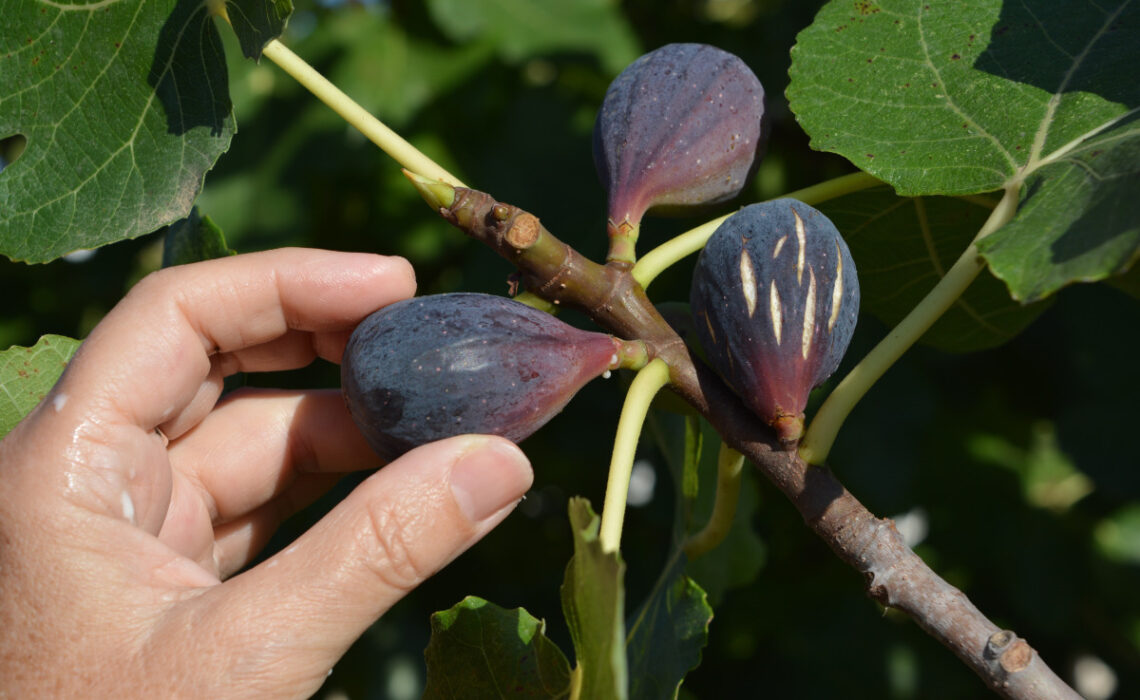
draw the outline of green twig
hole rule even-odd
[[[732,214],[728,214],[694,228],[662,244],[645,255],[633,268],[632,275],[643,287],[647,287],[663,271],[685,257],[701,250],[720,224]],[[881,181],[864,172],[857,172],[820,183],[816,185],[789,193],[782,197],[797,199],[807,204],[814,205],[844,195],[881,184]]]
[[[458,186],[464,186],[458,179],[405,140],[367,111],[279,41],[274,39],[263,48],[263,55],[271,60],[349,123],[353,125],[382,150],[405,168],[417,173]]]
[[[701,530],[689,537],[683,545],[683,549],[688,559],[693,560],[718,546],[728,534],[735,518],[741,485],[744,459],[743,455],[722,443],[718,456],[718,466],[717,487],[713,508],[709,520]]]
[[[1004,195],[970,245],[936,285],[886,337],[845,377],[828,397],[807,429],[799,449],[800,457],[809,464],[822,464],[826,459],[841,426],[852,409],[873,385],[934,323],[966,290],[985,266],[976,247],[977,242],[1010,221],[1016,212],[1019,196],[1019,187],[1015,185],[1005,190]]]
[[[600,541],[604,552],[615,552],[619,550],[630,477],[637,444],[652,398],[669,382],[669,369],[665,362],[659,358],[652,361],[636,374],[631,384],[620,415],[610,467],[600,527]]]

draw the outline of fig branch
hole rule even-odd
[[[825,467],[808,465],[795,450],[784,449],[771,428],[751,412],[711,369],[692,356],[682,340],[660,315],[626,265],[601,265],[585,258],[545,229],[536,217],[516,207],[495,201],[490,195],[409,175],[427,202],[447,220],[518,267],[525,288],[554,304],[582,310],[602,327],[623,338],[644,340],[650,355],[668,365],[670,388],[703,415],[718,431],[726,444],[748,458],[797,508],[807,524],[844,561],[864,576],[868,594],[880,604],[902,610],[967,664],[998,694],[1010,698],[1078,698],[1027,643],[1011,631],[999,629],[958,590],[932,571],[904,542],[891,520],[874,517]]]

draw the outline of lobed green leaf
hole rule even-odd
[[[235,129],[220,38],[204,3],[126,0],[82,4],[40,3],[0,0],[0,15],[5,19],[0,34],[0,139],[21,133],[27,140],[24,153],[0,173],[0,253],[17,261],[44,262],[68,253],[146,234],[187,215],[208,169],[228,147]]]
[[[797,39],[787,92],[791,107],[816,149],[837,152],[906,195],[976,193],[1014,187],[1021,190],[1021,210],[1012,222],[980,243],[984,258],[1016,299],[1028,301],[1044,298],[1069,282],[1101,279],[1127,270],[1140,251],[1136,196],[1140,179],[1140,81],[1127,79],[1130,67],[1140,64],[1140,5],[1126,0],[1103,3],[1069,0],[1012,3],[993,0],[954,5],[913,0],[832,0]]]

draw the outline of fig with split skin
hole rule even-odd
[[[695,329],[711,365],[752,410],[774,428],[783,443],[792,443],[801,436],[808,393],[835,372],[848,346],[856,324],[860,297],[855,265],[847,245],[834,225],[820,212],[798,200],[782,199],[748,206],[725,220],[712,236],[698,259],[692,282],[690,299]]]
[[[596,168],[607,192],[610,236],[636,231],[645,212],[653,207],[681,207],[712,204],[738,195],[752,169],[763,154],[765,98],[761,82],[738,56],[705,44],[668,44],[637,59],[611,83],[595,121],[593,149]]]
[[[618,367],[636,368],[646,362],[644,345],[573,327],[548,314],[507,298],[475,293],[452,293],[426,296],[400,301],[369,315],[352,333],[341,363],[342,392],[354,421],[375,451],[388,461],[421,444],[465,433],[497,434],[517,442],[527,437],[558,413],[582,386],[594,378]]]

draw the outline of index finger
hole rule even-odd
[[[150,431],[190,404],[212,371],[211,357],[220,353],[238,353],[285,337],[295,351],[297,330],[310,335],[310,359],[323,349],[337,360],[343,346],[328,351],[329,339],[340,339],[368,313],[414,293],[416,280],[409,264],[401,258],[306,249],[284,249],[230,257],[166,269],[144,278],[99,324],[81,346],[57,389],[73,396],[96,399],[101,409]]]

